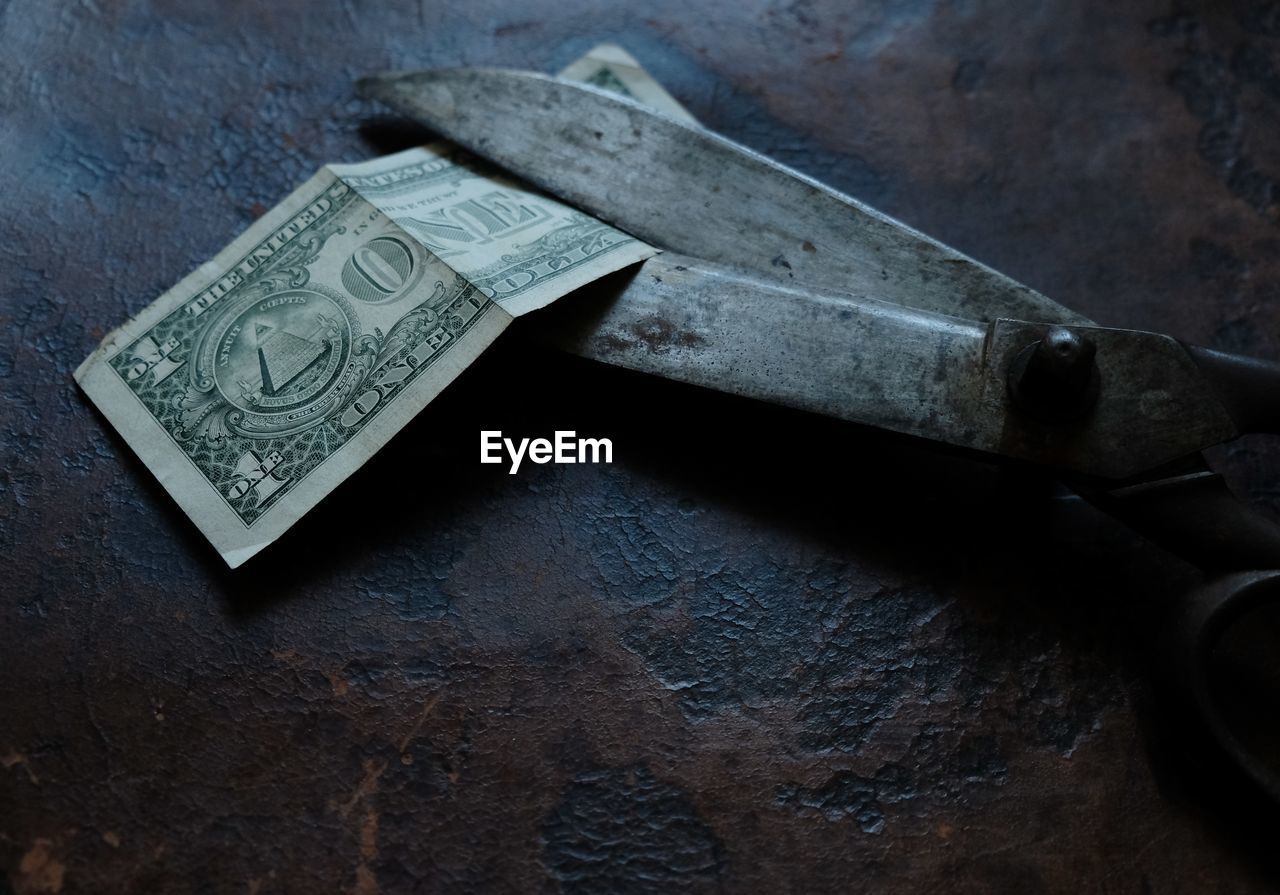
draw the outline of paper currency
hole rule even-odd
[[[560,77],[585,83],[626,96],[690,123],[697,123],[695,118],[668,92],[625,50],[613,43],[601,43],[561,71]]]
[[[83,389],[233,569],[269,544],[368,459],[479,355],[515,317],[538,308],[600,277],[651,256],[655,249],[578,211],[521,187],[449,144],[438,143],[361,164],[327,166],[207,263],[105,339],[74,375]],[[684,111],[618,48],[599,47],[575,64],[603,87],[656,98],[666,111]]]

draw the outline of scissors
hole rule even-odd
[[[1036,467],[1161,546],[1211,573],[1207,583],[1170,602],[1165,666],[1195,742],[1208,746],[1235,779],[1251,783],[1280,805],[1280,761],[1226,708],[1218,655],[1229,634],[1280,602],[1280,526],[1239,501],[1199,452],[1248,432],[1280,433],[1280,365],[1194,346],[1155,332],[1104,327],[846,195],[716,134],[600,89],[531,72],[478,67],[379,75],[361,80],[360,91],[578,208],[662,249],[597,304],[571,304],[544,318],[543,336],[570,352],[615,366],[876,427],[1023,466]],[[1275,700],[1253,707],[1262,718],[1280,717]]]

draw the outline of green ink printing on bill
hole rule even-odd
[[[654,248],[569,207],[523,188],[451,145],[439,143],[360,164],[327,166],[218,254],[109,336],[75,373],[82,388],[233,568],[269,544],[369,458],[479,355],[515,317],[548,304],[581,286],[654,254]],[[647,98],[674,114],[685,112],[621,50],[605,46],[579,60],[580,78]]]

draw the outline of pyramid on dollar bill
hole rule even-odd
[[[326,348],[323,343],[309,340],[281,330],[276,330],[259,343],[258,352],[262,382],[263,393],[269,395],[277,394],[316,360]],[[259,324],[256,333],[260,339],[270,328]]]

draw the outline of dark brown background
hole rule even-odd
[[[1191,581],[1192,572],[1086,508],[1019,478],[833,424],[615,372],[504,340],[371,463],[266,553],[232,574],[75,389],[69,373],[103,335],[202,262],[325,161],[360,159],[419,138],[353,95],[353,79],[372,70],[483,62],[555,70],[606,38],[624,44],[708,125],[854,194],[1108,324],[1156,328],[1211,346],[1279,357],[1280,3],[1143,0],[793,2],[660,0],[635,8],[578,1],[403,3],[0,2],[0,293],[2,579],[0,590],[0,892],[862,891],[1257,892],[1275,884],[1275,829],[1234,822],[1231,803],[1194,781],[1146,686],[1141,606]],[[514,477],[475,461],[480,427],[534,437],[561,427],[614,438],[613,467],[531,467]],[[1277,509],[1276,452],[1253,440],[1215,457],[1250,500]]]

